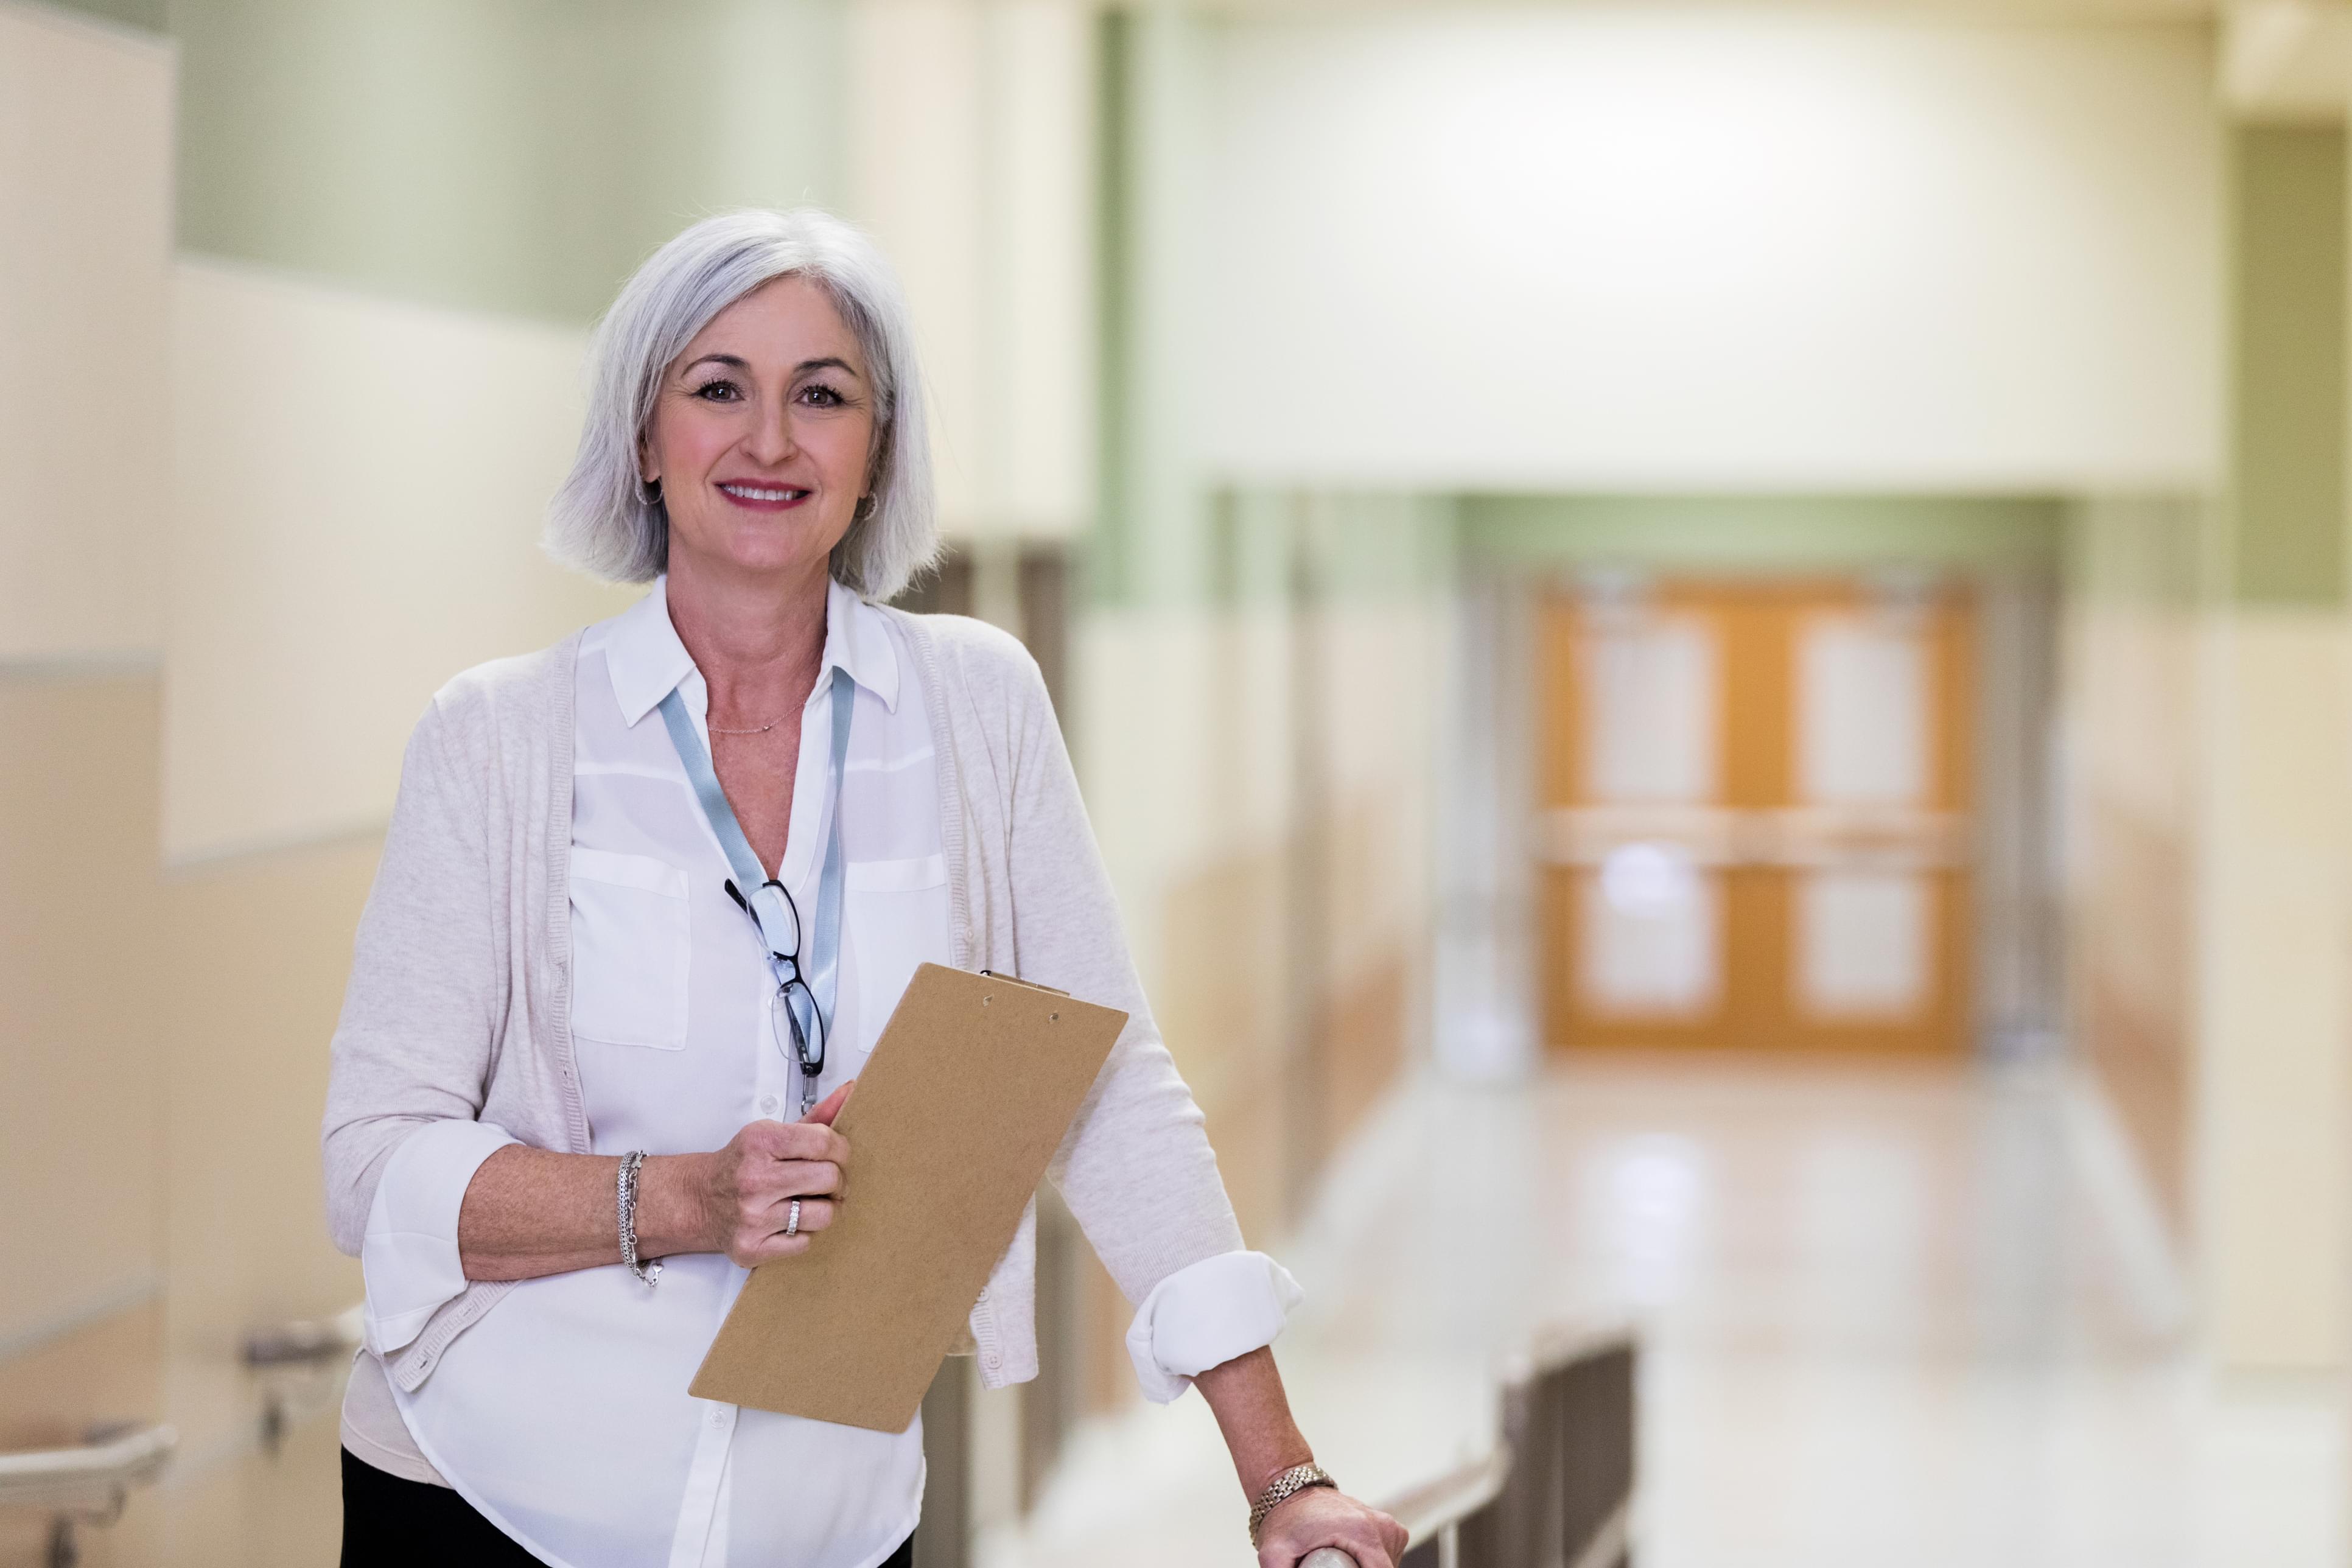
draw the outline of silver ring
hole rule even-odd
[[[798,1234],[802,1205],[802,1199],[795,1198],[791,1201],[786,1226],[783,1232],[783,1236],[790,1237]]]

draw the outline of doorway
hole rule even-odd
[[[1539,611],[1540,986],[1546,1041],[1555,1048],[1649,1047],[1937,1055],[1959,1053],[1969,1036],[1974,603],[1964,590],[1927,579],[1720,582],[1593,578],[1547,595]]]

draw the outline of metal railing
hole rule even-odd
[[[291,1427],[341,1396],[343,1373],[363,1336],[363,1305],[356,1304],[331,1318],[291,1321],[247,1334],[242,1348],[242,1360],[256,1377],[261,1405],[258,1437],[265,1452],[278,1453]]]
[[[91,1431],[82,1444],[51,1449],[0,1453],[0,1508],[47,1510],[52,1517],[47,1556],[47,1568],[71,1568],[80,1559],[77,1530],[81,1525],[107,1526],[121,1516],[131,1487],[153,1479],[163,1469],[176,1445],[176,1433],[167,1425],[107,1426]]]
[[[79,1444],[53,1448],[0,1453],[0,1509],[48,1512],[52,1519],[44,1563],[47,1568],[70,1568],[81,1559],[79,1530],[110,1525],[121,1516],[132,1488],[157,1479],[178,1449],[178,1436],[171,1426],[118,1423],[92,1429]],[[242,1346],[242,1361],[257,1377],[261,1404],[259,1438],[264,1450],[276,1451],[289,1428],[340,1390],[341,1366],[360,1342],[361,1309],[357,1306],[332,1318],[289,1322],[249,1334]]]
[[[1502,1392],[1499,1431],[1489,1455],[1385,1505],[1411,1534],[1402,1568],[1625,1568],[1631,1558],[1630,1529],[1634,1486],[1636,1344],[1630,1331],[1548,1331],[1510,1371]],[[1301,1568],[1349,1568],[1343,1554],[1318,1552]]]

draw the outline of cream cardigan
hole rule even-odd
[[[352,972],[335,1037],[322,1137],[330,1228],[338,1248],[357,1256],[380,1174],[405,1135],[436,1119],[488,1121],[534,1147],[585,1152],[591,1145],[570,1032],[569,874],[577,635],[547,650],[468,670],[438,693],[412,736],[378,873],[360,924]],[[975,620],[892,612],[918,658],[937,750],[956,966],[1007,972],[1129,1013],[1131,1017],[1048,1171],[1123,1294],[1138,1303],[1178,1269],[1244,1247],[1199,1111],[1151,1021],[1053,710],[1034,661],[1013,637]],[[1035,1376],[1034,1204],[968,1321],[984,1384],[994,1388]],[[442,1307],[386,1369],[404,1389],[420,1387],[453,1339],[493,1308],[510,1285],[477,1281]]]

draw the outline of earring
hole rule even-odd
[[[853,512],[853,520],[858,521],[869,521],[877,508],[874,496],[870,493],[860,497]]]
[[[644,506],[652,507],[661,504],[661,489],[659,478],[648,479],[640,475],[636,480],[637,498]]]

